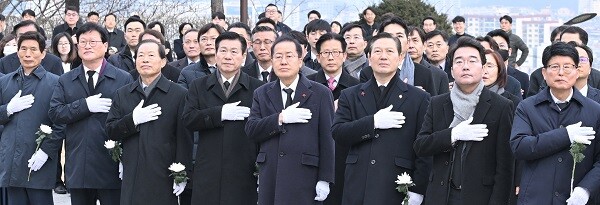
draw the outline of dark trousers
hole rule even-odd
[[[462,191],[451,188],[450,188],[448,200],[448,205],[458,205],[462,204],[461,201],[460,196],[461,192]]]
[[[7,199],[8,201],[6,190],[6,188],[0,188],[0,205],[6,205],[8,204]]]
[[[8,205],[54,205],[53,198],[51,190],[33,189],[26,188],[8,187],[7,189],[7,193],[10,197],[8,200]]]
[[[96,202],[99,201],[101,205],[116,205],[120,203],[120,195],[121,189],[70,189],[71,197],[71,205],[96,205]]]

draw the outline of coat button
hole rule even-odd
[[[559,157],[558,160],[559,164],[560,163],[563,161],[562,157]]]
[[[285,153],[284,152],[280,152],[279,156],[281,157],[285,156]]]
[[[284,130],[280,131],[284,134],[286,133],[286,130]]]
[[[560,124],[560,128],[563,128],[565,126],[561,125]]]
[[[377,134],[373,137],[378,138],[379,136],[379,134]]]
[[[441,181],[440,185],[443,186],[444,186],[444,181]]]
[[[376,164],[376,160],[371,160],[371,164],[373,165]]]
[[[553,194],[557,197],[560,195],[558,194],[560,193],[556,192]]]
[[[449,162],[447,161],[446,160],[444,164],[447,166],[449,165]]]

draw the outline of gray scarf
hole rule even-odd
[[[401,69],[399,75],[400,79],[404,82],[405,79],[407,79],[406,83],[414,86],[414,77],[415,67],[414,63],[410,57],[411,56],[407,53],[404,58],[403,65],[402,63]]]
[[[350,75],[358,79],[360,78],[360,72],[359,68],[365,63],[367,62],[367,59],[365,54],[362,55],[353,61],[349,59],[347,59],[344,63],[344,67],[346,68]]]
[[[454,127],[461,122],[466,120],[473,115],[476,106],[479,101],[479,97],[484,87],[483,81],[481,81],[476,88],[471,94],[466,94],[461,91],[458,85],[454,85],[450,93],[450,97],[452,102],[454,114],[454,118],[449,127]]]
[[[506,89],[499,87],[499,85],[495,83],[489,86],[486,86],[486,88],[487,88],[491,91],[495,93],[500,95],[504,93]]]

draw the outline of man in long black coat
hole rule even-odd
[[[244,37],[232,32],[225,32],[216,39],[216,60],[218,71],[213,74],[194,80],[187,95],[184,113],[184,121],[189,130],[201,132],[194,168],[194,187],[198,187],[192,191],[192,204],[226,204],[237,205],[241,204],[256,205],[257,199],[255,169],[255,162],[257,153],[257,145],[247,137],[244,131],[246,119],[249,115],[254,90],[264,83],[240,71],[241,65],[246,54]]]
[[[104,60],[104,55],[108,45],[108,35],[105,29],[94,23],[85,23],[76,33],[80,47],[77,52],[82,59],[82,65],[61,76],[58,84],[54,89],[49,115],[54,122],[66,125],[65,149],[66,153],[65,171],[66,181],[71,193],[71,203],[75,205],[79,204],[83,205],[93,203],[98,199],[103,204],[119,204],[121,183],[119,176],[118,162],[114,162],[104,145],[108,137],[105,130],[106,117],[111,105],[111,100],[117,89],[132,82],[132,77],[126,72],[113,66]],[[99,41],[94,46],[88,45],[94,41]]]
[[[136,65],[140,75],[140,79],[118,89],[112,100],[112,105],[108,115],[106,129],[110,139],[122,141],[123,145],[122,161],[123,165],[123,180],[121,190],[121,205],[141,204],[172,205],[178,204],[176,195],[182,194],[187,182],[175,184],[168,167],[173,163],[181,163],[185,166],[187,174],[191,169],[191,155],[192,141],[191,132],[186,129],[181,119],[185,102],[186,89],[170,81],[160,74],[160,69],[167,63],[165,50],[158,41],[146,40],[141,42],[136,53],[138,57]]]
[[[321,70],[314,74],[307,76],[307,79],[317,82],[329,87],[334,97],[334,104],[336,104],[342,90],[353,86],[359,83],[357,79],[353,77],[343,68],[343,64],[346,59],[346,42],[342,36],[332,33],[328,33],[321,36],[319,40],[316,43],[317,56],[321,65]],[[335,147],[335,182],[332,186],[331,192],[324,204],[341,204],[344,180],[345,166],[345,159],[349,150],[349,146],[344,146],[336,142]]]
[[[455,83],[450,93],[433,97],[427,112],[420,132],[414,144],[414,149],[418,156],[433,156],[433,167],[429,180],[424,205],[437,205],[442,204],[455,205],[508,204],[509,194],[514,191],[512,181],[514,163],[508,142],[514,109],[511,101],[485,88],[482,80],[485,61],[484,49],[475,39],[468,37],[459,38],[450,54],[453,63],[452,74],[455,78]]]
[[[47,71],[54,74],[59,76],[64,73],[60,59],[54,55],[47,53],[42,58],[41,64]],[[21,65],[17,53],[13,53],[0,59],[0,73],[7,74],[16,71]],[[26,32],[30,31],[34,31],[41,32],[42,28],[38,26],[35,22],[27,20],[19,23],[13,27],[13,32],[17,37],[17,41],[20,36]]]
[[[329,183],[334,182],[334,143],[331,137],[331,126],[333,115],[333,101],[331,92],[327,87],[307,79],[299,73],[302,62],[302,52],[300,44],[289,36],[283,36],[274,42],[273,52],[274,68],[279,80],[265,84],[255,91],[250,116],[244,130],[251,139],[260,144],[260,150],[256,161],[259,166],[259,197],[258,204],[265,205],[281,204],[294,205],[320,204],[329,195]]]
[[[346,160],[346,171],[342,204],[356,205],[361,204],[400,204],[405,196],[397,191],[394,182],[397,176],[405,172],[411,176],[416,186],[409,189],[410,204],[419,204],[425,191],[429,168],[427,159],[417,157],[411,147],[422,123],[426,108],[429,103],[429,94],[416,87],[406,84],[399,78],[397,66],[404,56],[400,54],[400,42],[394,37],[387,33],[381,33],[372,38],[369,56],[369,61],[374,69],[374,77],[368,81],[344,90],[340,96],[332,130],[333,136],[337,143],[351,147]]]
[[[0,84],[2,88],[0,92],[0,125],[5,126],[0,139],[0,187],[7,187],[8,204],[52,204],[52,194],[51,190],[55,187],[57,167],[59,157],[57,153],[61,143],[62,127],[55,126],[47,114],[50,107],[52,92],[58,81],[58,76],[48,72],[39,64],[45,54],[45,38],[35,30],[22,34],[17,44],[20,49],[17,53],[23,65],[15,71],[0,78]],[[44,139],[36,151],[36,140],[39,136],[35,134],[39,129],[41,124],[54,127],[51,134]]]

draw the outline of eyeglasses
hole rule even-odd
[[[92,47],[94,47],[98,45],[98,43],[100,43],[103,41],[79,41],[78,44],[79,47],[83,48],[88,44]]]
[[[546,67],[547,70],[553,72],[559,72],[560,69],[562,68],[562,69],[565,74],[569,74],[578,69],[576,65],[572,64],[564,64],[562,67],[558,64],[553,64]]]
[[[68,46],[71,44],[67,43],[59,43],[58,46]]]
[[[583,56],[579,58],[580,63],[588,63],[589,62],[589,58],[587,57],[583,57]]]
[[[489,71],[498,68],[498,65],[496,65],[492,63],[486,63],[484,66],[485,69]]]
[[[272,40],[268,40],[268,39],[263,41],[256,39],[258,40],[254,40],[252,43],[255,45],[260,46],[262,44],[266,45],[270,45],[274,42]]]
[[[330,55],[334,57],[336,57],[340,56],[340,54],[344,52],[341,51],[323,51],[325,52],[320,52],[319,55],[323,57],[329,57]]]

